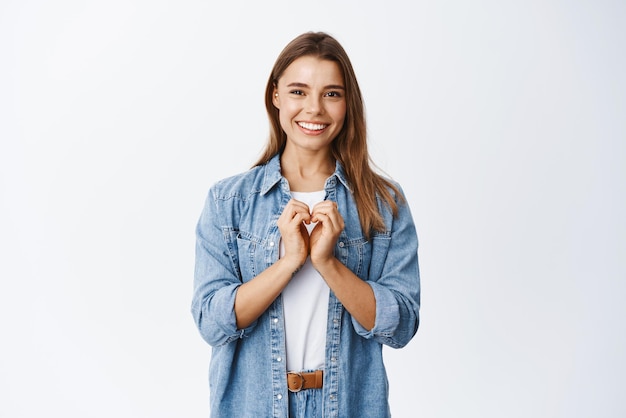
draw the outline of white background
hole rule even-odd
[[[403,350],[385,349],[394,417],[625,417],[626,289],[626,81],[626,2],[605,0],[539,1],[287,1],[69,1],[3,0],[0,7],[0,417],[205,417],[209,414],[207,372],[210,350],[196,331],[189,311],[193,270],[194,230],[207,190],[218,179],[247,169],[259,155],[269,131],[262,98],[265,82],[280,50],[296,35],[309,30],[325,30],[337,37],[351,56],[367,103],[371,154],[380,167],[404,186],[418,227],[423,291],[421,328],[413,341]]]

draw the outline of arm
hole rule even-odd
[[[366,338],[373,338],[392,347],[402,347],[414,336],[419,323],[420,284],[417,251],[418,243],[414,225],[408,205],[403,202],[399,204],[398,216],[394,219],[389,211],[383,212],[389,231],[372,235],[372,256],[368,281],[363,281],[342,264],[332,255],[330,241],[334,245],[343,226],[342,216],[333,214],[332,206],[318,213],[314,210],[314,218],[317,213],[323,224],[325,219],[329,228],[327,239],[321,240],[323,231],[311,233],[311,260],[337,297],[352,316],[357,333]]]
[[[292,199],[287,204],[277,222],[285,250],[285,254],[271,266],[254,278],[240,286],[237,291],[234,307],[238,328],[245,328],[254,322],[271,304],[282,291],[294,275],[302,266],[305,262],[309,252],[309,235],[303,222],[310,222],[309,208],[306,204]]]
[[[201,335],[210,345],[222,345],[241,337],[250,330],[238,330],[233,312],[234,299],[238,288],[241,284],[237,250],[236,232],[228,222],[226,215],[221,213],[223,203],[216,199],[216,192],[213,187],[208,195],[201,215],[196,228],[196,250],[193,295],[191,311]]]
[[[245,283],[241,281],[236,242],[237,232],[230,227],[226,219],[231,211],[223,209],[224,202],[215,198],[213,189],[207,200],[197,227],[196,260],[192,314],[203,338],[211,345],[221,345],[239,338],[252,331],[258,318],[271,304],[304,262],[308,253],[308,234],[302,222],[310,220],[309,208],[301,202],[290,201],[277,221],[285,249],[285,255],[262,273]]]
[[[340,262],[334,255],[334,246],[341,232],[344,228],[344,222],[342,216],[338,213],[336,202],[326,201],[320,203],[313,208],[312,222],[319,222],[311,233],[311,261],[313,265],[345,308],[362,327],[369,329],[374,328],[376,317],[376,301],[374,293],[371,287]]]
[[[299,267],[283,259],[280,259],[253,279],[239,287],[235,297],[234,306],[237,328],[242,329],[251,325],[271,304],[282,291],[289,282]]]
[[[318,263],[315,267],[322,276],[330,288],[345,308],[360,325],[365,329],[369,330],[374,327],[376,319],[376,299],[372,288],[367,282],[363,281],[337,259],[334,257],[323,263]]]
[[[394,218],[389,211],[384,212],[385,222],[389,230],[381,233],[374,233],[371,240],[372,244],[372,256],[367,284],[372,287],[377,301],[376,318],[376,323],[373,329],[369,330],[362,328],[358,324],[354,324],[356,332],[366,338],[373,338],[381,343],[396,348],[404,347],[415,334],[419,325],[420,289],[420,278],[418,262],[418,240],[412,216],[407,202],[398,202],[398,215]]]

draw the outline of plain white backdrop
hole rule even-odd
[[[403,350],[385,349],[394,417],[454,418],[459,417],[625,417],[626,333],[626,189],[626,3],[606,0],[418,1],[225,2],[156,0],[70,1],[3,0],[0,9],[0,417],[96,417],[151,418],[208,416],[208,363],[211,351],[198,335],[189,312],[194,258],[194,230],[208,187],[218,179],[247,169],[256,160],[268,134],[262,93],[273,62],[286,43],[302,32],[321,29],[335,35],[349,53],[366,98],[371,154],[379,167],[404,186],[419,231],[422,280],[422,324],[415,339]]]

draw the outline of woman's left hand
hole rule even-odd
[[[331,201],[324,201],[314,206],[311,215],[311,222],[318,222],[311,232],[310,239],[310,259],[313,266],[323,278],[335,295],[350,314],[365,328],[369,330],[373,329],[376,322],[376,299],[372,287],[339,261],[334,254],[334,248],[345,225],[343,218],[339,212],[336,203]]]
[[[317,222],[317,224],[311,232],[310,239],[310,255],[311,261],[314,267],[321,265],[334,259],[334,248],[337,240],[341,232],[344,228],[344,222],[343,218],[339,212],[336,203],[332,201],[323,201],[314,206],[311,215],[311,222]]]

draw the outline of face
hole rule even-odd
[[[278,83],[273,92],[273,104],[279,111],[280,124],[287,136],[287,147],[296,147],[300,150],[327,152],[330,148],[330,144],[342,129],[346,112],[345,87],[341,71],[337,63],[310,56],[304,56],[293,61],[287,68],[279,79]]]

